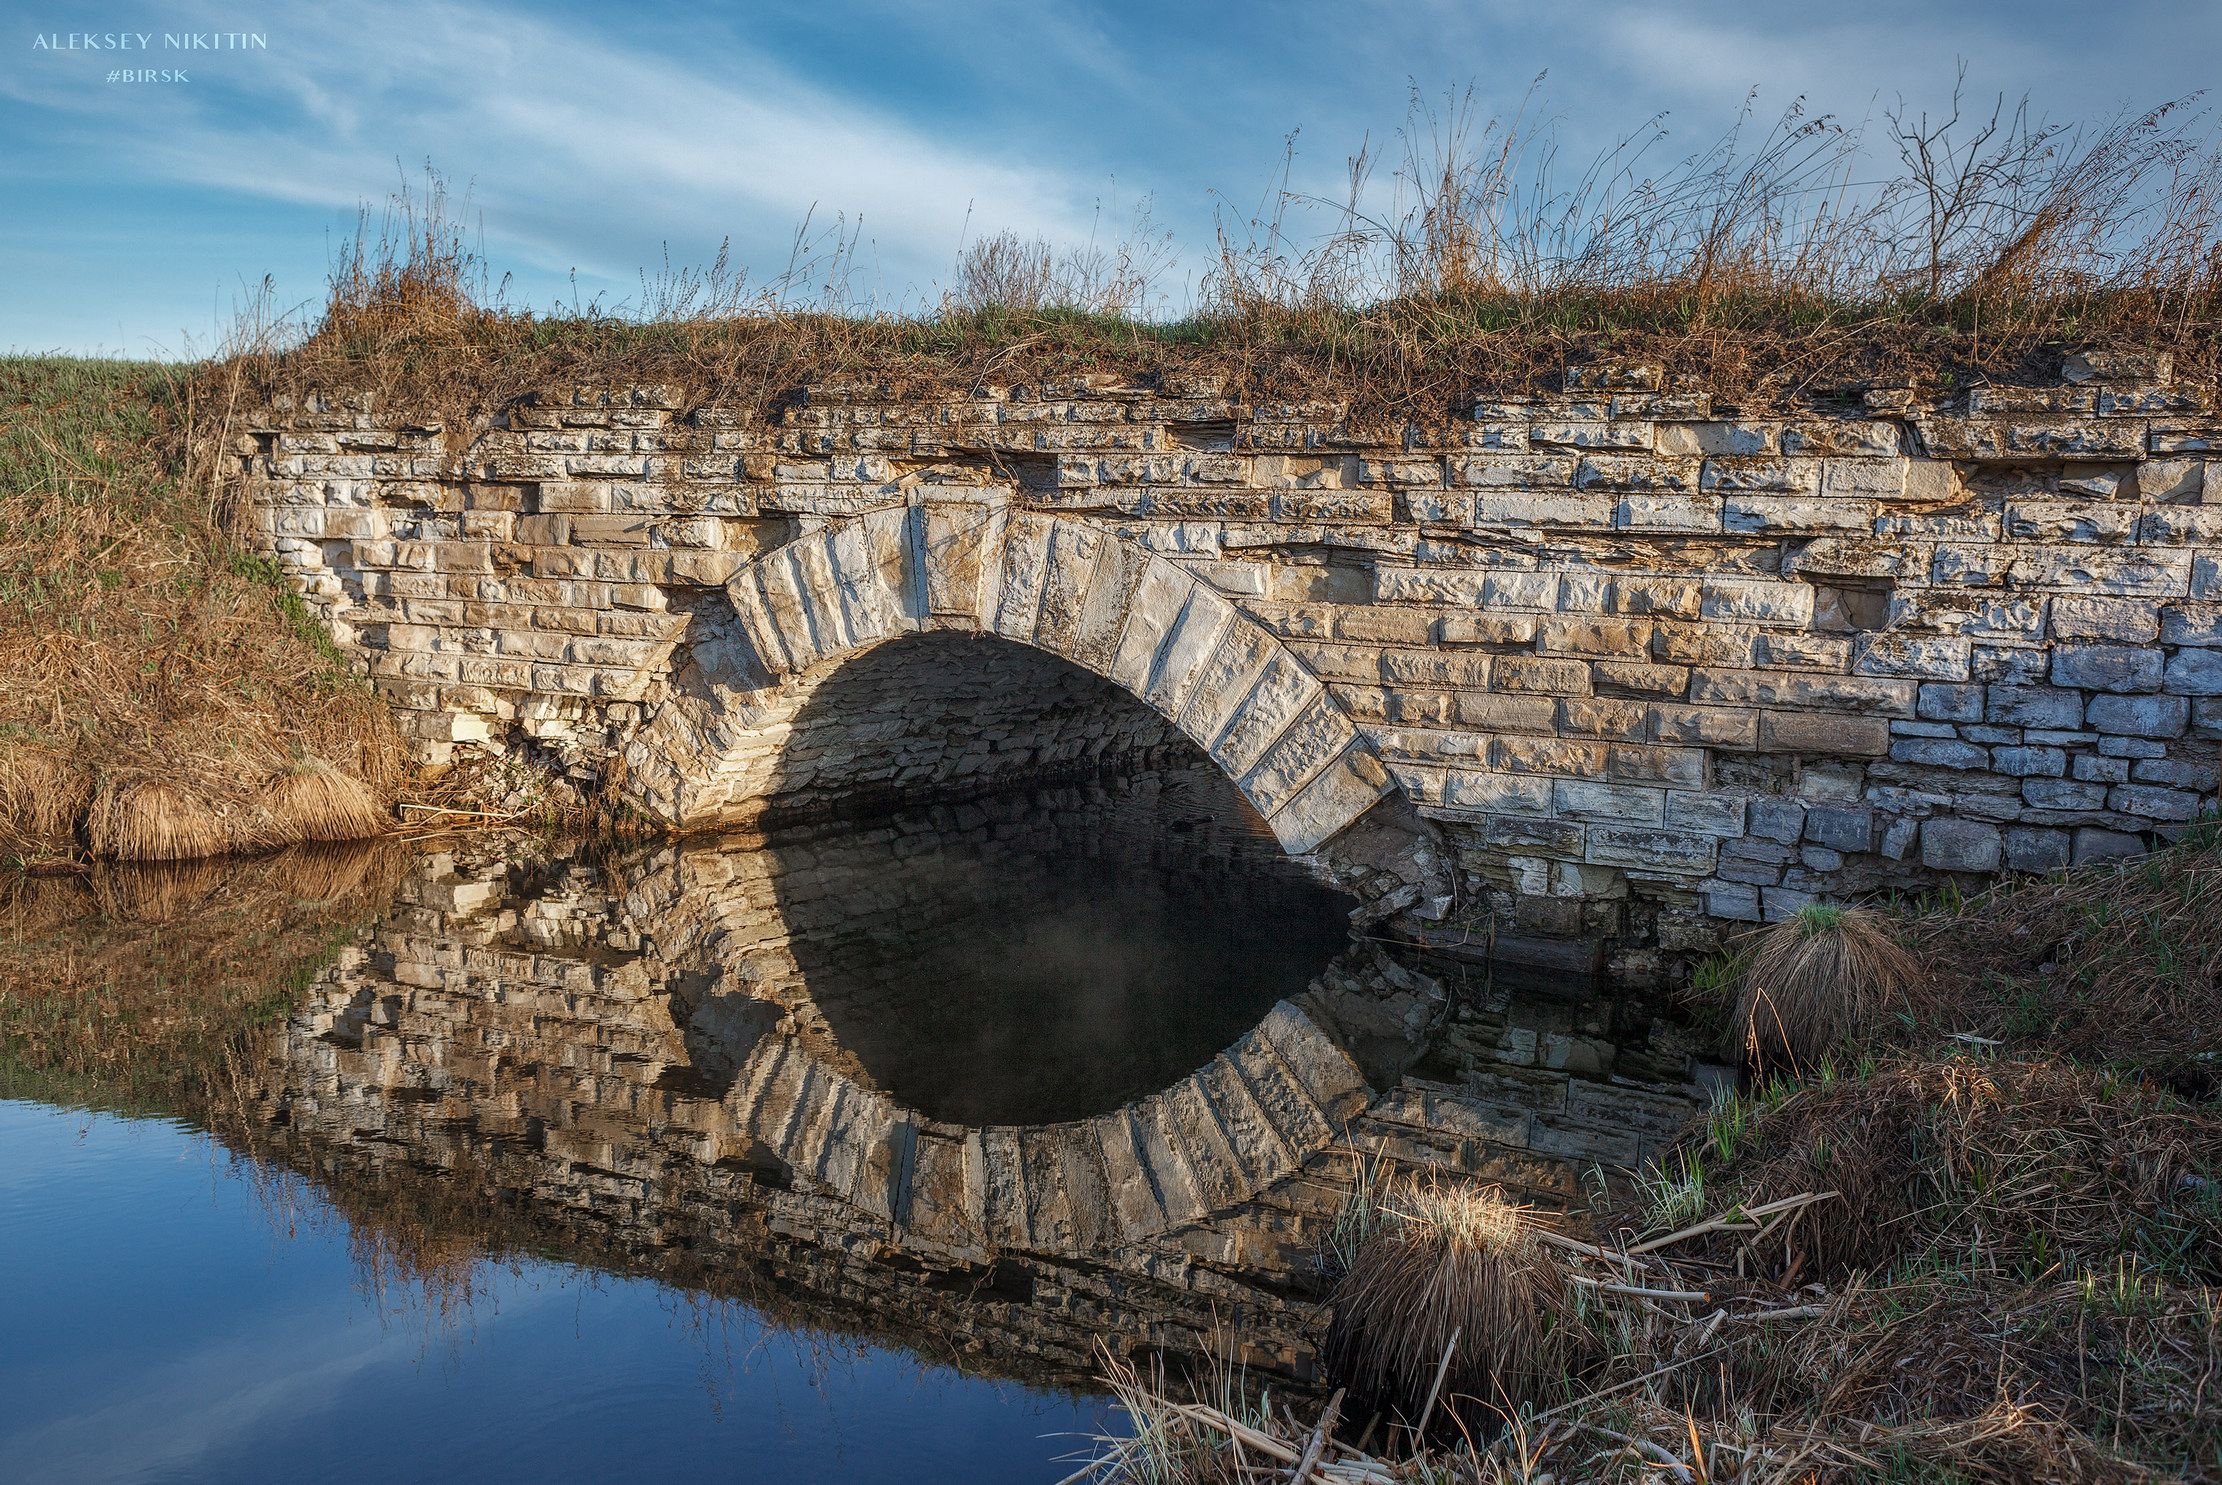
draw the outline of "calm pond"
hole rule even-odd
[[[1312,1387],[1323,1281],[1357,1164],[1483,1175],[1545,1202],[1580,1202],[1589,1173],[1632,1165],[1703,1096],[1705,1074],[1673,1025],[1633,998],[1487,982],[1351,935],[1347,900],[1287,861],[1215,773],[1176,769],[1131,779],[610,854],[481,835],[0,886],[0,1476],[29,1481],[671,1478],[1058,1481],[1122,1418],[1100,1391],[1104,1354],[1232,1364],[1274,1387]]]

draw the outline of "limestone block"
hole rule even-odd
[[[1637,450],[1650,451],[1655,445],[1655,425],[1647,421],[1540,421],[1529,425],[1530,446],[1557,447],[1577,449]]]
[[[2064,644],[2052,651],[2050,679],[2055,686],[2087,690],[2124,693],[2158,691],[2163,680],[2163,657],[2158,648],[2102,645]]]
[[[1741,495],[1727,498],[1721,508],[1722,528],[1732,533],[1791,534],[1828,533],[1869,533],[1874,529],[1875,509],[1870,500],[1795,498],[1764,495]]]
[[[2003,853],[2002,834],[1998,826],[1978,821],[1939,817],[1923,822],[1920,834],[1921,859],[1924,865],[1937,870],[1975,872],[1989,872],[1999,869]]]
[[[1067,521],[1056,522],[1051,534],[1032,641],[1039,647],[1058,654],[1069,654],[1101,553],[1111,540],[1084,526]]]
[[[2178,651],[2166,663],[2164,682],[2165,690],[2172,694],[2206,696],[2222,695],[2222,650],[2187,648]]]
[[[1723,529],[1723,504],[1716,496],[1633,494],[1621,497],[1613,506],[1611,524],[1618,530],[1641,532],[1709,532]]]
[[[1736,921],[1759,922],[1761,917],[1759,890],[1755,886],[1729,881],[1714,881],[1706,884],[1703,897],[1705,911],[1712,916]]]
[[[1618,502],[1609,494],[1540,490],[1489,490],[1475,496],[1474,524],[1477,529],[1497,527],[1559,527],[1611,529]]]
[[[1030,643],[1039,615],[1041,596],[1048,573],[1051,540],[1058,526],[1053,519],[1023,514],[1011,515],[1003,538],[999,580],[994,586],[994,608],[987,618],[987,628],[1007,638]],[[983,599],[987,598],[987,585],[983,584]]]
[[[1700,610],[1703,617],[1714,621],[1790,625],[1802,625],[1812,622],[1816,592],[1809,583],[1709,580],[1704,587]]]
[[[1480,812],[1547,815],[1553,810],[1553,781],[1546,776],[1489,772],[1467,769],[1446,775],[1440,789],[1438,802],[1452,807]]]
[[[1774,710],[1761,712],[1757,745],[1764,750],[1842,757],[1880,756],[1890,749],[1890,723],[1881,716],[1848,717]]]
[[[1690,695],[1692,702],[1787,708],[1859,709],[1887,716],[1912,716],[1918,687],[1913,680],[1873,677],[1836,676],[1759,670],[1701,668],[1693,670]]]
[[[2004,511],[2004,534],[2011,540],[2071,543],[2120,543],[2130,541],[2135,534],[2136,508],[2081,500],[2051,500],[2025,499],[2009,502]]]
[[[1244,794],[1270,822],[1275,812],[1349,747],[1356,737],[1349,723],[1323,693],[1312,698],[1239,781]]]
[[[826,556],[834,594],[851,647],[866,646],[884,641],[906,628],[899,567],[894,581],[870,543],[866,521],[832,527],[826,540]]]
[[[1349,825],[1381,799],[1392,787],[1385,768],[1367,752],[1354,747],[1339,755],[1266,819],[1285,849],[1296,853],[1313,849]]]
[[[1000,572],[1001,542],[1009,514],[999,506],[930,502],[923,507],[922,563],[927,610],[945,620],[963,617],[979,623],[993,611],[989,596],[982,591],[984,578],[991,571]]]
[[[1555,810],[1564,817],[1633,824],[1656,825],[1663,823],[1666,798],[1665,790],[1575,779],[1560,779],[1553,784],[1553,801]]]
[[[2189,723],[2189,702],[2183,695],[2099,695],[2091,698],[2086,711],[2087,724],[2094,730],[2130,738],[2168,738],[2181,736]]]
[[[1710,872],[1714,866],[1719,843],[1713,836],[1633,825],[1618,826],[1599,824],[1588,827],[1581,858],[1591,864],[1617,866],[1634,870],[1685,873]]]
[[[2200,793],[2157,786],[2128,784],[2115,786],[2108,791],[2107,802],[2110,808],[2120,813],[2163,822],[2180,822],[2192,820],[2198,815],[2203,801]]]
[[[1177,717],[1188,699],[1207,659],[1237,619],[1235,607],[1203,584],[1191,581],[1182,607],[1173,620],[1155,662],[1136,693],[1167,717]]]
[[[1851,668],[1855,674],[1916,677],[1935,682],[1963,681],[1971,672],[1971,643],[1959,636],[1926,636],[1886,631],[1861,635],[1855,643],[1855,657]]]
[[[2161,616],[2160,607],[2149,601],[2135,599],[2062,597],[2055,598],[2050,605],[2050,631],[2057,638],[2064,640],[2106,640],[2147,645],[2158,636]]]
[[[2089,593],[2165,597],[2184,597],[2190,584],[2192,556],[2188,553],[2074,547],[2020,548],[2005,570],[2004,577],[2012,583],[2040,588],[2061,587]]]
[[[1796,458],[1735,458],[1715,456],[1705,459],[1699,472],[1699,488],[1705,492],[1724,495],[1816,496],[1820,489],[1823,465],[1820,460]]]
[[[2041,809],[2082,811],[2104,809],[2107,790],[2103,783],[2040,777],[2032,777],[2022,780],[2021,797],[2032,807]],[[2110,760],[2078,760],[2083,761],[2114,761]]]
[[[1742,836],[1746,827],[1746,803],[1741,797],[1685,790],[1673,790],[1668,793],[1663,823],[1668,831],[1730,839]]]
[[[1272,658],[1281,651],[1278,642],[1261,626],[1239,617],[1226,626],[1221,640],[1200,666],[1176,722],[1187,735],[1209,750],[1246,701]]]
[[[1666,742],[1748,748],[1756,745],[1759,731],[1759,713],[1751,708],[1657,703],[1647,707],[1651,735],[1659,741]]]
[[[1516,456],[1500,454],[1454,459],[1449,462],[1451,475],[1459,485],[1471,488],[1546,491],[1571,485],[1575,460],[1565,455]]]

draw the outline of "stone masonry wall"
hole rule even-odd
[[[2166,357],[2091,357],[2054,388],[1977,388],[1944,407],[1882,389],[1770,418],[1741,417],[1636,365],[1569,372],[1564,395],[1475,404],[1437,426],[1368,424],[1337,404],[1242,405],[1208,382],[1143,388],[1098,378],[909,401],[867,387],[821,388],[774,414],[681,406],[660,387],[567,390],[519,402],[479,429],[432,427],[358,400],[277,409],[237,448],[261,531],[334,634],[360,657],[432,762],[466,749],[534,749],[586,779],[623,757],[642,805],[680,823],[714,823],[772,789],[797,715],[854,657],[920,628],[995,636],[1046,651],[1111,681],[1199,742],[1295,851],[1325,847],[1385,794],[1434,821],[1470,893],[1506,931],[1693,948],[1722,920],[1775,919],[1811,899],[2132,852],[2181,829],[2214,803],[2222,725],[2222,431],[2208,387],[2173,383]],[[979,769],[1033,753],[957,732],[949,749]]]

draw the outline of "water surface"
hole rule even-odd
[[[7,887],[0,918],[0,1476],[40,1481],[759,1479],[1058,1481],[1115,1416],[1099,1390],[1104,1351],[1190,1368],[1230,1359],[1278,1389],[1323,1388],[1315,1354],[1331,1243],[1360,1148],[1394,1169],[1489,1178],[1543,1203],[1578,1204],[1598,1171],[1633,1166],[1703,1094],[1677,1036],[1634,998],[1421,974],[1347,929],[1348,901],[1290,862],[1216,773],[1172,768],[1134,778],[608,854],[483,836]]]

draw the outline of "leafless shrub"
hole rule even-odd
[[[959,257],[952,285],[943,298],[944,314],[975,314],[996,310],[1032,316],[1059,310],[1106,317],[1129,317],[1146,312],[1154,283],[1170,256],[1170,235],[1154,229],[1146,201],[1120,233],[1106,242],[1093,230],[1088,241],[1060,249],[1042,236],[1027,238],[1006,230],[971,242]],[[1102,228],[1102,212],[1098,210],[1096,227]]]
[[[381,336],[404,331],[459,329],[501,294],[487,289],[487,265],[467,226],[468,200],[452,200],[445,177],[428,164],[420,184],[404,176],[373,230],[369,207],[359,213],[356,232],[330,267],[321,329],[336,336]]]

